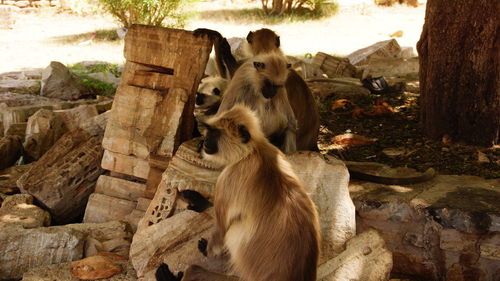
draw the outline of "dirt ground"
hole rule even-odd
[[[88,60],[100,60],[119,64],[124,62],[123,53],[123,40],[109,41],[92,39],[92,31],[119,28],[118,24],[108,15],[80,15],[64,13],[57,13],[55,9],[46,9],[35,13],[21,14],[13,29],[0,29],[0,73],[15,70],[46,67],[52,59],[67,64]],[[313,21],[285,23],[269,26],[281,36],[282,46],[286,54],[295,55],[314,54],[319,51],[339,55],[345,55],[375,42],[388,39],[389,35],[399,30],[403,31],[403,36],[397,39],[401,46],[410,46],[414,47],[419,38],[424,20],[425,4],[421,4],[418,8],[397,5],[393,7],[376,7],[371,0],[337,0],[339,7],[337,14],[329,18]],[[249,31],[261,28],[266,25],[245,19],[237,20],[213,19],[207,11],[212,11],[260,7],[260,0],[255,2],[214,0],[192,3],[188,8],[194,12],[194,16],[189,19],[185,28],[191,30],[202,27],[218,30],[227,37],[245,37]]]

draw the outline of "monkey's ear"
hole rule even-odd
[[[288,63],[287,63],[286,67],[289,68],[291,68],[292,64]]]
[[[250,31],[247,36],[246,38],[248,43],[252,44],[253,42],[253,33],[254,32]]]
[[[257,70],[261,70],[265,69],[265,63],[261,62],[253,62],[254,66]]]
[[[243,143],[248,143],[249,139],[250,141],[251,136],[248,130],[244,125],[240,125],[238,129],[239,131],[240,138],[241,138]]]
[[[212,94],[219,96],[221,93],[220,89],[216,88],[214,88],[212,92],[214,93]]]
[[[278,49],[280,46],[280,37],[278,36],[277,35],[275,44]]]

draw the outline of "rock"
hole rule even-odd
[[[323,70],[321,70],[320,66],[302,61],[298,61],[292,65],[292,67],[303,79],[320,78],[326,78],[328,77]]]
[[[63,263],[59,264],[55,264],[33,268],[27,271],[23,276],[22,281],[80,281],[81,279],[73,276],[71,272],[71,263]],[[101,281],[136,281],[137,279],[136,273],[131,263],[127,261],[113,261],[115,263],[123,268],[123,272],[110,277],[109,278],[99,279]]]
[[[101,164],[102,168],[107,170],[112,171],[123,174],[128,175],[143,179],[147,179],[150,171],[150,166],[148,161],[143,159],[131,156],[124,155],[119,153],[114,153],[105,149]]]
[[[0,139],[0,170],[7,168],[14,165],[17,160],[21,157],[23,149],[22,146],[22,137],[17,135],[9,135]]]
[[[116,87],[120,83],[121,79],[117,77],[113,74],[110,72],[100,72],[96,73],[92,73],[88,75],[90,77],[100,81],[112,84]]]
[[[306,81],[313,95],[319,99],[325,99],[332,96],[334,100],[339,99],[345,99],[354,100],[360,97],[366,97],[370,96],[370,91],[366,88],[363,87],[359,79],[349,78],[345,78],[325,79],[311,79]]]
[[[128,257],[132,237],[132,233],[127,223],[120,221],[109,221],[104,223],[89,223],[71,224],[64,226],[79,232],[83,233],[85,240],[84,257],[89,257],[101,252],[106,252],[126,257]]]
[[[98,115],[97,109],[95,105],[81,105],[71,109],[54,111],[55,114],[59,115],[64,122],[67,128],[71,131],[79,127],[87,121],[93,117]]]
[[[42,83],[40,95],[43,96],[62,99],[67,100],[74,100],[78,99],[87,94],[82,86],[78,82],[74,75],[60,62],[52,61],[48,67],[43,70],[42,75]]]
[[[331,78],[336,77],[358,77],[358,72],[356,69],[347,58],[343,58],[331,56],[322,52],[318,52],[314,58],[312,64],[317,66],[327,75]]]
[[[4,201],[0,209],[0,229],[12,225],[21,225],[24,229],[46,226],[50,225],[50,217],[49,213],[34,205],[33,204],[33,197],[27,194],[17,194],[19,195],[8,196]]]
[[[14,93],[25,94],[35,95],[39,93],[40,91],[40,81],[36,80],[0,80],[0,93],[10,92]]]
[[[8,92],[0,93],[0,104],[5,103],[9,107],[14,107],[32,105],[52,104],[62,101],[58,99],[53,99],[36,95],[27,94],[23,94]]]
[[[17,186],[17,180],[31,167],[31,163],[26,165],[22,165],[14,166],[0,171],[0,194],[12,195],[20,192]]]
[[[52,105],[46,105],[43,104],[39,105],[33,105],[13,107],[0,107],[0,113],[2,116],[4,131],[5,135],[7,131],[13,124],[27,122],[28,118],[36,112],[41,109],[52,109]]]
[[[45,109],[41,109],[29,118],[28,119],[25,139],[23,144],[25,155],[34,160],[38,160],[44,153],[50,149],[53,145],[62,135],[68,131],[66,126],[61,117],[50,110]]]
[[[415,57],[417,55],[414,52],[413,47],[401,47],[401,51],[398,57],[406,59]]]
[[[419,61],[417,57],[413,58],[374,58],[370,60],[367,64],[361,64],[357,67],[363,72],[362,77],[365,78],[369,76],[374,77],[384,76],[389,77],[393,77],[418,78],[419,66]]]
[[[345,243],[356,234],[355,215],[355,207],[349,195],[348,185],[349,179],[349,174],[344,164],[339,160],[332,157],[324,158],[321,154],[313,152],[299,152],[287,155],[287,160],[291,163],[297,175],[300,179],[316,205],[320,218],[321,234],[322,240],[320,264],[336,256],[344,250]]]
[[[390,275],[393,264],[393,258],[391,253],[387,248],[383,239],[375,230],[369,230],[357,235],[346,243],[346,249],[336,257],[319,266],[318,271],[318,276],[317,280],[322,281],[356,280],[371,281],[383,281],[388,280]]]
[[[17,7],[5,5],[1,5],[0,8],[0,29],[9,29],[13,28],[18,18],[18,16],[20,9]]]
[[[120,266],[115,264],[110,258],[103,256],[97,255],[73,262],[71,264],[72,269],[71,270],[74,277],[85,280],[94,280],[98,279],[107,278],[122,272],[123,270]]]
[[[83,234],[77,231],[62,226],[56,227],[43,227],[27,229],[18,226],[16,227],[4,227],[0,232],[0,275],[4,279],[12,279],[21,278],[24,272],[31,268],[49,264],[67,262],[80,259],[83,253]]]
[[[349,187],[357,212],[357,230],[362,231],[373,228],[383,236],[389,249],[393,252],[394,258],[393,272],[410,275],[430,280],[443,280],[451,276],[466,276],[467,280],[495,280],[498,268],[499,248],[495,241],[499,241],[500,237],[498,230],[500,211],[500,194],[498,190],[499,180],[488,181],[478,177],[468,176],[437,175],[433,180],[408,186],[400,185],[384,185],[372,183],[351,182]],[[470,259],[463,257],[475,257]]]
[[[98,193],[93,193],[88,200],[88,203],[85,210],[84,222],[104,222],[114,220],[119,220],[123,219],[134,210],[137,204],[136,202],[124,199],[122,199]]]
[[[358,50],[348,55],[347,58],[350,62],[352,64],[356,66],[366,64],[372,59],[377,58],[395,58],[401,53],[401,49],[396,39],[389,39],[391,40],[381,41],[376,43],[372,45]]]
[[[32,195],[47,208],[57,223],[68,223],[80,216],[84,213],[88,198],[94,190],[97,179],[101,173],[100,163],[103,151],[101,143],[107,118],[107,112],[91,119],[79,128],[65,134],[35,163],[31,169],[18,180],[18,186],[24,192]]]
[[[175,272],[182,271],[189,265],[193,264],[197,264],[211,270],[223,272],[223,260],[214,258],[208,259],[200,253],[197,247],[198,240],[203,237],[208,237],[214,222],[212,215],[205,213],[198,213],[187,210],[142,230],[138,231],[134,237],[131,247],[130,259],[136,270],[139,278],[146,276],[151,276],[162,262],[168,264],[170,269]]]

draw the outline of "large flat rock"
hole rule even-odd
[[[396,185],[386,185],[364,182],[352,181],[349,186],[351,196],[356,206],[357,214],[356,220],[358,232],[371,228],[378,230],[384,238],[388,247],[394,254],[394,272],[420,276],[429,280],[441,280],[455,275],[454,280],[496,280],[500,266],[500,179],[486,180],[479,177],[471,176],[440,175],[425,183],[404,186]],[[456,279],[457,276],[464,279]]]

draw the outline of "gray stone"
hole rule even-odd
[[[82,259],[84,242],[82,233],[62,226],[54,227],[43,227],[27,229],[18,226],[16,227],[5,227],[0,230],[0,276],[5,279],[12,279],[21,278],[24,272],[31,268],[50,264],[66,262]]]
[[[367,97],[370,95],[370,91],[363,87],[359,79],[353,78],[341,77],[343,78],[325,79],[310,79],[306,81],[313,95],[319,99],[325,99],[331,96],[334,100],[343,98],[348,99],[354,99],[360,97]]]
[[[53,111],[54,113],[61,117],[64,122],[66,126],[70,131],[75,129],[79,127],[87,121],[92,118],[98,115],[97,109],[95,105],[80,105],[70,109]]]
[[[44,153],[50,149],[53,145],[62,135],[68,131],[63,119],[50,110],[45,109],[41,109],[28,119],[25,139],[23,145],[26,156],[28,156],[34,160],[38,160]]]
[[[378,58],[395,58],[399,56],[401,52],[401,48],[398,43],[396,39],[389,39],[391,40],[381,41],[367,47],[358,50],[352,53],[347,56],[348,60],[354,65],[358,66],[359,65],[367,64],[370,60]]]
[[[37,95],[40,91],[40,81],[36,80],[0,80],[0,93],[10,92],[14,93],[25,94]]]
[[[416,57],[412,58],[383,58],[371,59],[367,64],[359,65],[358,68],[363,72],[362,77],[365,78],[370,76],[373,77],[385,76],[386,77],[399,77],[414,78],[418,78],[419,68],[419,59]]]
[[[42,83],[40,95],[48,97],[64,99],[65,100],[74,100],[78,99],[87,94],[84,88],[78,82],[74,75],[62,63],[53,61],[48,67],[43,70],[42,75]]]
[[[500,215],[500,194],[498,190],[500,180],[487,180],[472,176],[437,175],[434,179],[423,183],[410,185],[384,185],[366,182],[352,181],[349,187],[357,212],[357,230],[375,229],[380,232],[394,256],[394,272],[417,276],[430,280],[440,280],[467,276],[468,280],[495,280],[498,267],[499,248],[497,244],[500,238],[497,219]],[[476,257],[472,259],[465,259],[461,257]]]
[[[385,281],[389,279],[393,263],[393,258],[391,253],[386,246],[383,238],[375,230],[369,230],[357,235],[346,243],[346,249],[336,257],[319,266],[318,271],[318,276],[317,280],[322,281],[358,280],[369,281]]]
[[[14,165],[17,160],[21,157],[23,149],[22,148],[22,137],[17,135],[9,135],[0,139],[0,170],[7,168]]]
[[[33,204],[33,197],[27,194],[20,194],[7,197],[0,208],[0,229],[4,227],[15,225],[21,225],[24,229],[46,226],[50,225],[50,217],[49,213]]]
[[[61,223],[66,223],[70,222],[84,213],[88,198],[94,190],[97,179],[102,171],[100,164],[103,151],[101,143],[107,118],[106,113],[89,120],[79,128],[65,134],[35,163],[31,169],[18,180],[18,187],[24,192],[32,195],[48,209],[56,222]]]
[[[53,99],[36,95],[24,94],[15,93],[9,92],[4,92],[0,94],[0,103],[5,103],[9,107],[14,107],[31,105],[52,104],[62,101],[58,99]]]

